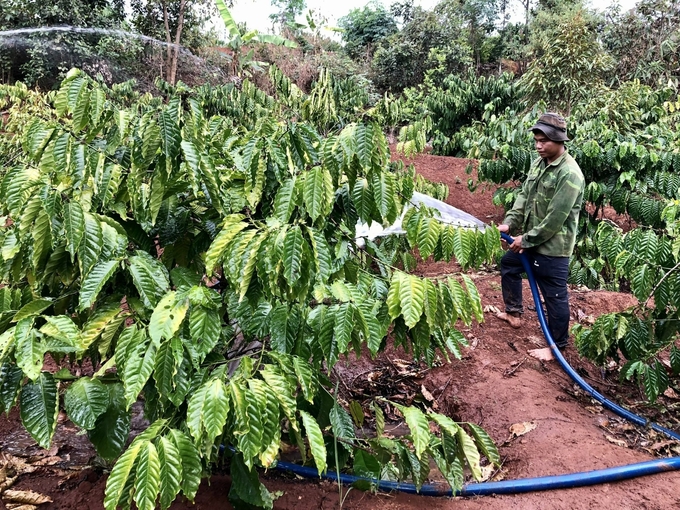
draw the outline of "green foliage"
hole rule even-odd
[[[381,4],[375,2],[360,9],[355,8],[337,22],[342,29],[342,39],[345,44],[344,49],[351,58],[370,61],[376,48],[380,42],[397,31],[397,26],[393,15]]]
[[[507,108],[516,109],[519,105],[521,91],[511,75],[505,74],[498,77],[478,77],[470,73],[466,76],[449,75],[442,83],[431,90],[426,99],[425,104],[432,120],[433,149],[437,154],[450,155],[460,155],[462,151],[467,150],[472,139],[467,142],[457,135],[462,127],[471,125],[475,119],[486,120],[494,118],[497,113],[504,112]],[[502,137],[508,133],[500,132]]]
[[[329,374],[340,357],[367,349],[373,356],[385,348],[389,330],[397,344],[428,364],[459,353],[466,340],[455,326],[483,320],[480,297],[470,277],[453,275],[437,283],[392,266],[388,244],[360,251],[355,242],[356,222],[390,224],[400,216],[414,188],[413,173],[391,165],[385,136],[375,123],[342,123],[328,112],[330,79],[314,95],[285,103],[252,87],[190,90],[168,87],[166,101],[146,97],[113,99],[116,94],[73,69],[56,93],[42,96],[42,106],[13,127],[16,149],[0,180],[0,276],[0,405],[4,412],[18,404],[24,425],[40,445],[49,447],[62,406],[72,421],[85,430],[101,456],[117,460],[108,479],[104,508],[167,508],[179,493],[193,500],[202,476],[218,458],[220,444],[234,447],[227,455],[233,481],[231,501],[271,508],[272,498],[258,479],[257,468],[274,464],[283,441],[290,440],[321,474],[329,466],[327,446],[335,433],[343,438],[344,459],[368,446],[357,438],[347,412],[331,399]],[[489,437],[472,427],[472,436],[448,418],[402,407],[411,435],[401,439],[382,436],[369,444],[376,463],[399,477],[423,484],[432,458],[452,484],[460,488],[466,466],[479,479],[480,451],[494,464],[499,459]],[[404,220],[409,260],[414,249],[438,259],[456,258],[464,269],[492,261],[499,248],[498,230],[471,231],[440,223],[429,211],[410,208]],[[141,397],[150,426],[126,448],[133,406]],[[17,109],[32,96],[15,87],[11,90]],[[43,366],[47,355],[61,368],[59,379]],[[82,377],[77,366],[88,358],[95,373]],[[359,452],[354,461],[370,470],[375,461]],[[442,430],[433,433],[427,423],[436,422]],[[289,436],[281,435],[285,420]]]
[[[572,18],[560,25],[557,35],[548,43],[544,53],[531,64],[526,74],[522,76],[521,83],[525,88],[530,103],[542,100],[553,110],[562,111],[569,115],[574,104],[584,98],[594,94],[595,90],[602,87],[604,73],[613,66],[612,58],[603,51],[598,41],[596,32],[589,27],[580,11]]]
[[[464,71],[472,62],[472,53],[463,29],[463,23],[456,9],[427,11],[417,6],[400,31],[385,39],[373,56],[372,66],[374,82],[379,89],[394,92],[399,92],[408,87],[414,87],[422,83],[428,71],[436,71],[438,76],[443,77],[451,73]]]
[[[610,22],[606,24],[603,36],[603,45],[615,57],[617,64],[612,73],[612,81],[624,81],[636,79],[648,85],[653,86],[678,78],[678,53],[680,17],[677,8],[673,8],[673,3],[667,0],[642,0],[636,3],[636,8],[623,12],[609,8]],[[630,40],[635,40],[635,44],[631,45]]]
[[[75,63],[90,64],[93,59],[100,59],[105,56],[99,49],[103,39],[102,34],[89,34],[73,32],[61,32],[58,36],[61,48],[68,47],[70,51],[53,51],[56,32],[46,31],[8,37],[0,36],[0,82],[12,83],[16,81],[21,81],[30,85],[38,84],[49,89],[63,77],[63,73]],[[124,19],[124,2],[117,0],[94,0],[58,1],[47,4],[37,2],[28,4],[15,0],[4,0],[0,25],[0,31],[22,29],[26,28],[70,26],[86,28],[97,27],[105,29],[118,28]]]

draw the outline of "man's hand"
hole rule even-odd
[[[521,235],[514,238],[514,242],[508,246],[510,250],[516,253],[522,253],[523,249],[521,245],[522,239]],[[502,224],[498,226],[499,232],[508,234],[511,228],[506,224]]]
[[[515,237],[513,243],[509,245],[509,249],[515,253],[523,253],[522,242],[522,235],[520,235]]]

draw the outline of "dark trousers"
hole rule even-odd
[[[554,340],[558,347],[563,348],[567,344],[570,314],[567,285],[567,281],[569,269],[569,257],[553,257],[539,254],[525,249],[524,254],[527,258],[532,269],[538,286],[543,297],[547,314],[549,328]],[[507,251],[501,260],[501,278],[503,297],[507,313],[523,313],[522,290],[522,281],[521,274],[525,272],[519,255],[511,251]]]

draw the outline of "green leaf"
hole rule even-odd
[[[418,227],[420,227],[417,233],[417,244],[419,252],[423,260],[427,260],[434,251],[440,238],[441,230],[441,226],[439,222],[431,218],[424,218]]]
[[[332,187],[332,179],[329,172],[324,168],[319,165],[306,172],[303,187],[303,199],[306,210],[314,223],[324,213],[329,210],[329,203],[331,203],[333,190]]]
[[[127,441],[130,429],[131,414],[127,411],[123,385],[119,383],[115,383],[106,385],[108,396],[108,405],[106,411],[99,415],[93,428],[88,431],[88,437],[96,449],[97,453],[105,459],[110,460],[114,459],[120,455]]]
[[[427,417],[421,411],[414,407],[397,406],[398,408],[404,416],[406,422],[411,432],[411,435],[417,457],[420,459],[423,453],[428,447],[430,440],[430,436],[429,423]]]
[[[231,458],[231,468],[230,473],[232,477],[231,491],[228,498],[233,502],[235,507],[247,507],[237,502],[241,501],[247,505],[251,505],[260,508],[273,509],[273,501],[271,496],[264,485],[262,485],[259,479],[258,472],[254,469],[249,469],[245,463],[242,454],[238,453]],[[222,0],[217,0],[218,5]]]
[[[304,425],[310,447],[319,475],[325,472],[327,468],[326,457],[327,457],[327,453],[321,429],[315,419],[307,412],[299,410]]]
[[[400,278],[399,291],[400,304],[405,323],[409,328],[413,328],[419,321],[424,309],[425,293],[424,283],[418,277],[398,272]]]
[[[477,288],[472,279],[468,276],[463,274],[462,277],[469,295],[469,299],[468,303],[470,304],[476,320],[478,323],[482,323],[484,320],[484,316],[481,302],[481,298]]]
[[[136,468],[135,491],[134,498],[138,510],[154,510],[156,507],[156,502],[160,489],[160,462],[157,450],[153,443],[147,441],[141,448],[139,454]]]
[[[376,457],[363,450],[357,450],[354,454],[353,470],[355,475],[357,476],[370,478],[378,480],[381,478],[381,465]]]
[[[327,355],[329,362],[337,360],[339,354],[347,352],[348,347],[355,324],[354,320],[355,308],[350,302],[334,307],[335,313],[333,334],[337,348],[337,352],[329,352]]]
[[[292,388],[285,377],[278,368],[272,365],[266,365],[264,369],[260,371],[263,378],[279,402],[279,403],[290,423],[291,428],[296,431],[299,431],[296,415],[297,406],[295,398],[293,396],[294,392]]]
[[[192,354],[194,364],[198,365],[204,360],[206,355],[213,349],[219,340],[222,330],[221,325],[222,321],[219,311],[201,306],[192,306],[189,317],[189,327],[191,339],[190,351]]]
[[[253,393],[260,404],[262,429],[262,445],[259,457],[260,461],[264,467],[269,467],[274,463],[278,456],[281,438],[280,413],[278,402],[275,397],[271,392],[265,382],[259,379],[249,378],[248,383],[250,389]]]
[[[122,498],[127,501],[130,495],[125,493],[128,488],[128,478],[134,475],[134,469],[137,458],[143,446],[148,440],[145,441],[135,440],[132,444],[122,455],[118,460],[111,471],[107,480],[105,491],[104,506],[106,510],[116,510]]]
[[[78,248],[78,254],[81,277],[85,277],[92,267],[98,262],[104,241],[100,222],[92,214],[84,213],[84,232]]]
[[[297,335],[298,317],[290,311],[287,305],[280,303],[273,308],[269,314],[270,343],[273,350],[282,353],[289,353],[293,351]]]
[[[28,303],[19,309],[12,319],[12,322],[18,322],[26,318],[33,317],[39,315],[53,304],[52,300],[48,298],[40,298],[42,299],[37,299]]]
[[[125,397],[127,404],[127,410],[137,399],[139,394],[149,378],[154,368],[157,349],[157,343],[150,342],[145,329],[139,329],[133,324],[123,330],[118,340],[118,344],[115,355],[119,370],[122,374],[122,379],[125,389]]]
[[[501,458],[497,448],[488,434],[479,426],[471,423],[468,423],[476,444],[477,446],[492,463],[497,466],[500,466]]]
[[[249,468],[253,467],[255,459],[261,451],[263,434],[262,413],[264,409],[265,402],[260,402],[256,394],[238,380],[232,380],[229,386],[235,416],[233,432],[238,441],[238,448],[244,456],[244,461]]]
[[[21,383],[24,375],[21,369],[12,363],[6,362],[0,363],[0,413],[3,412],[8,413],[11,408],[13,407],[19,392]]]
[[[245,216],[234,214],[226,217],[224,223],[223,228],[213,241],[205,256],[205,266],[208,274],[212,274],[213,269],[220,263],[230,244],[241,231],[248,227],[247,223],[241,221]]]
[[[34,240],[33,245],[33,268],[37,271],[41,271],[51,249],[52,243],[51,220],[47,212],[41,209],[30,232]]]
[[[296,180],[294,177],[284,181],[278,189],[274,202],[274,217],[278,219],[283,223],[287,223],[290,219],[294,210],[297,205]]]
[[[187,435],[175,429],[169,430],[169,436],[172,440],[177,448],[182,464],[182,492],[191,502],[194,499],[200,483],[202,471],[202,467],[199,453],[195,446]]]
[[[174,290],[166,294],[160,301],[154,310],[149,323],[149,335],[157,346],[163,338],[169,339],[176,333],[185,317],[189,307],[189,303],[188,299],[177,300],[177,294]]]
[[[312,403],[313,403],[317,388],[318,382],[315,376],[315,372],[312,366],[310,366],[309,362],[296,356],[293,359],[293,366],[305,399]]]
[[[286,233],[284,242],[283,251],[284,276],[286,280],[291,287],[297,282],[301,275],[302,260],[303,254],[303,245],[305,241],[299,226],[295,226]]]
[[[79,309],[83,310],[92,306],[103,287],[116,271],[120,261],[114,260],[104,262],[100,262],[95,265],[83,280],[79,295]]]
[[[170,285],[168,272],[160,261],[152,257],[147,253],[141,251],[137,251],[135,256],[129,257],[129,270],[135,286],[145,306],[149,308],[154,308],[169,289]]]
[[[372,217],[374,205],[374,197],[373,197],[367,180],[363,178],[358,178],[355,183],[352,192],[352,198],[357,213],[360,219],[365,222],[370,226],[372,222]]]
[[[220,379],[211,379],[202,385],[189,399],[187,413],[187,425],[192,435],[196,441],[211,443],[221,434],[225,424],[229,410],[229,400],[226,387]]]
[[[329,413],[329,417],[334,435],[339,439],[346,440],[351,440],[356,438],[351,416],[344,408],[335,402],[333,407]]]
[[[321,232],[310,227],[307,227],[308,236],[311,242],[316,266],[316,280],[320,282],[325,283],[331,275],[332,269],[331,251],[327,241]]]
[[[42,448],[49,448],[53,436],[56,428],[59,409],[58,404],[58,384],[50,373],[42,372],[36,381],[30,381],[21,389],[20,414],[22,423],[29,433]]]
[[[183,349],[181,341],[177,338],[172,338],[161,343],[156,355],[153,376],[156,383],[156,389],[159,395],[163,398],[168,398],[175,388],[175,377],[183,360]]]
[[[73,423],[84,429],[88,430],[94,428],[97,420],[107,409],[109,404],[109,393],[105,386],[99,380],[88,378],[81,378],[71,384],[66,393],[64,399],[65,410]]]
[[[14,330],[15,344],[15,356],[17,365],[24,373],[27,377],[33,381],[39,378],[44,364],[44,346],[37,340],[33,324],[33,318],[27,318],[18,322]]]
[[[480,455],[474,442],[461,426],[459,427],[457,436],[460,454],[465,458],[471,470],[473,477],[478,481],[482,479],[482,474],[480,464]]]
[[[77,252],[84,234],[85,226],[85,218],[83,209],[80,203],[76,201],[72,201],[64,206],[63,214],[64,220],[64,226],[67,243],[67,249],[71,256],[71,262],[73,263]]]
[[[182,463],[179,450],[173,441],[166,437],[159,437],[157,444],[157,448],[160,465],[160,506],[162,510],[168,509],[181,489],[181,481],[183,477],[182,467]]]

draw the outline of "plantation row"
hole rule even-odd
[[[5,411],[18,404],[24,426],[42,447],[49,447],[61,408],[87,434],[102,458],[117,459],[107,483],[105,507],[167,508],[180,492],[191,499],[225,444],[233,479],[231,499],[271,508],[271,498],[258,480],[256,469],[276,462],[282,441],[292,444],[322,472],[351,463],[359,473],[395,480],[409,478],[419,485],[428,478],[430,459],[453,486],[462,487],[464,467],[481,478],[480,453],[493,463],[500,462],[497,450],[485,432],[473,424],[459,425],[446,416],[398,405],[412,434],[395,440],[384,435],[383,401],[376,400],[370,411],[378,425],[373,438],[357,437],[350,413],[338,404],[330,375],[339,357],[352,351],[376,353],[384,348],[388,337],[428,363],[460,353],[467,340],[454,326],[483,320],[479,294],[467,275],[434,282],[403,272],[404,252],[418,246],[422,256],[459,260],[465,268],[493,262],[501,246],[496,228],[475,232],[441,224],[424,208],[410,208],[403,221],[408,234],[398,242],[369,242],[364,251],[355,244],[356,222],[390,224],[400,215],[416,184],[412,172],[390,163],[386,139],[377,123],[352,123],[327,136],[319,134],[329,120],[316,114],[316,101],[332,101],[331,86],[291,104],[291,94],[268,96],[245,82],[242,88],[171,90],[165,98],[123,95],[73,70],[55,93],[34,93],[19,85],[0,89],[11,118],[2,140],[2,266],[0,358],[0,405]],[[126,447],[132,405],[141,397],[151,426]],[[93,371],[77,377],[74,368],[91,359]],[[298,107],[307,121],[286,119]],[[430,422],[438,424],[439,433],[431,433]]]

